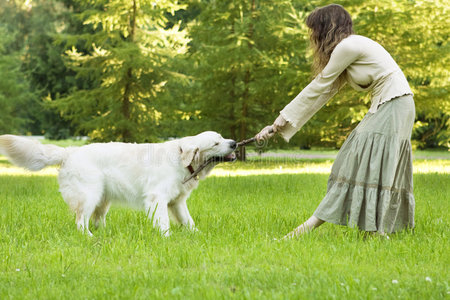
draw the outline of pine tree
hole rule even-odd
[[[151,141],[157,138],[154,128],[161,116],[155,108],[155,104],[166,83],[174,77],[168,66],[171,59],[185,52],[187,41],[184,31],[179,29],[179,23],[167,28],[167,16],[182,8],[176,0],[158,1],[134,0],[125,1],[113,0],[109,1],[79,1],[83,10],[79,15],[85,26],[89,26],[94,33],[69,36],[62,36],[67,42],[80,45],[82,41],[86,52],[79,51],[75,46],[66,53],[71,67],[76,72],[78,77],[91,82],[91,88],[74,90],[66,97],[53,101],[51,105],[59,110],[63,116],[70,119],[83,131],[87,132],[94,140],[105,141],[113,140],[124,141]]]
[[[26,117],[25,108],[29,102],[35,100],[35,95],[30,92],[28,80],[21,71],[21,67],[22,63],[20,58],[23,54],[24,42],[24,33],[23,20],[26,19],[27,12],[23,5],[20,1],[12,1],[0,4],[0,40],[0,134],[9,133],[17,133],[22,134],[26,133]]]
[[[202,2],[201,13],[189,29],[192,39],[192,58],[194,62],[194,86],[197,93],[193,94],[195,110],[200,111],[200,122],[204,127],[214,129],[229,137],[240,140],[253,136],[264,125],[273,121],[287,99],[293,96],[292,91],[305,76],[304,67],[307,59],[295,52],[306,47],[306,39],[292,37],[292,27],[301,26],[297,21],[298,14],[289,1],[271,1],[267,2],[252,0],[250,1],[210,1]],[[245,159],[245,154],[242,150],[240,158]]]
[[[21,63],[19,57],[19,53],[15,52],[10,53],[6,50],[7,42],[10,36],[7,31],[0,27],[0,32],[2,39],[0,42],[0,134],[9,133],[24,133],[24,125],[25,121],[24,114],[20,111],[28,97],[32,96],[28,90],[28,83],[20,71],[20,67]]]

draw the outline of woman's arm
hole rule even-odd
[[[296,134],[306,122],[330,100],[337,92],[337,90],[333,90],[322,94],[318,97],[313,99],[307,98],[301,98],[298,96],[293,100],[280,112],[280,116],[287,121],[285,126],[281,128],[278,128],[277,132],[288,142],[292,136]]]
[[[287,141],[321,108],[336,94],[338,90],[333,88],[333,84],[342,72],[362,54],[359,45],[351,39],[344,39],[336,47],[332,53],[328,63],[320,74],[306,87],[280,112],[280,116],[288,122],[283,127],[277,128],[277,132]]]

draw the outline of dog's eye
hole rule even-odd
[[[220,145],[219,144],[219,142],[217,142],[213,145],[216,146]]]

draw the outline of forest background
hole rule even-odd
[[[316,7],[326,5],[330,1],[184,0],[0,0],[0,134],[44,135],[52,139],[62,139],[74,136],[88,136],[94,141],[156,142],[209,130],[219,131],[224,137],[240,140],[251,137],[277,117],[279,111],[311,81],[311,54],[305,18]],[[450,28],[449,3],[444,0],[348,0],[334,2],[344,6],[352,16],[356,33],[377,41],[388,50],[404,72],[415,95],[416,118],[412,139],[415,148],[449,147],[450,102],[449,96],[450,60],[449,38]],[[368,110],[370,96],[346,87],[337,95],[291,140],[289,147],[307,149],[318,146],[338,148]],[[269,147],[288,147],[280,138]]]

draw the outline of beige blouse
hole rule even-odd
[[[332,89],[333,83],[345,69],[347,71],[347,82],[355,89],[361,91],[371,91],[372,104],[369,110],[370,113],[375,113],[381,104],[394,98],[412,93],[408,83],[402,71],[387,51],[380,45],[371,39],[358,35],[351,35],[343,40],[336,46],[331,55],[328,63],[320,74],[293,99],[279,114],[288,122],[279,132],[283,138],[287,141],[322,107],[338,92]]]

